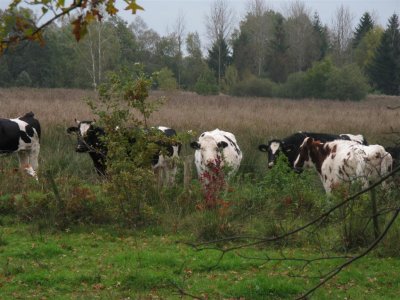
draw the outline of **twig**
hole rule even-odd
[[[347,266],[366,255],[376,247],[379,243],[386,235],[388,231],[394,223],[400,212],[400,208],[398,208],[395,212],[387,225],[384,230],[376,240],[364,251],[358,255],[353,257],[339,266],[337,268],[332,270],[322,277],[326,277],[319,282],[319,283],[296,299],[296,300],[303,299],[307,299],[307,297],[324,284],[331,279]]]

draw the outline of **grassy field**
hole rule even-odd
[[[234,133],[244,154],[243,165],[223,198],[231,203],[228,213],[221,210],[215,215],[195,209],[201,199],[195,173],[189,190],[183,190],[180,178],[176,187],[155,192],[147,215],[154,220],[151,224],[137,228],[127,228],[114,219],[107,219],[107,214],[115,212],[108,206],[113,197],[103,195],[101,180],[96,176],[88,155],[74,153],[75,137],[67,135],[65,129],[74,124],[74,119],[87,120],[95,117],[82,99],[94,96],[91,91],[71,90],[0,89],[0,109],[2,117],[14,117],[33,110],[43,127],[39,183],[13,170],[18,166],[16,156],[2,157],[0,163],[0,299],[191,299],[293,299],[318,282],[320,275],[341,263],[343,259],[324,260],[305,265],[301,258],[353,255],[366,245],[343,251],[342,220],[338,214],[320,227],[320,234],[307,232],[289,241],[239,249],[228,253],[216,267],[220,252],[214,250],[196,251],[184,243],[210,239],[215,232],[241,235],[272,236],[293,228],[315,217],[329,205],[322,191],[320,182],[313,172],[307,172],[298,178],[267,170],[265,156],[257,150],[258,145],[273,137],[283,137],[298,130],[335,133],[363,133],[370,143],[392,144],[398,137],[389,131],[400,129],[400,110],[389,110],[385,107],[400,105],[400,97],[371,96],[362,102],[235,98],[224,96],[203,97],[190,93],[152,94],[152,97],[166,96],[166,104],[150,118],[151,125],[166,125],[181,131],[194,130],[199,134],[203,131],[218,128]],[[377,250],[349,267],[312,296],[316,299],[400,299],[400,278],[397,274],[400,264],[400,226],[399,221]],[[65,226],[56,226],[58,215],[52,215],[52,210],[59,200],[54,194],[51,178],[55,181],[70,222]],[[365,196],[358,204],[354,204],[354,228],[363,227],[355,221],[363,222],[367,209]],[[389,207],[397,196],[382,194],[382,203]],[[192,160],[193,150],[184,144],[183,157]],[[387,217],[381,216],[381,226]]]

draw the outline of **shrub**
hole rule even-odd
[[[308,97],[321,98],[326,98],[326,92],[328,85],[328,81],[335,67],[330,59],[324,59],[323,61],[317,62],[313,64],[313,67],[308,70],[305,77],[306,81],[306,94]]]
[[[219,90],[216,80],[216,79],[212,71],[208,69],[206,69],[200,76],[197,81],[194,88],[195,92],[201,95],[214,95],[218,94]]]
[[[353,64],[351,65],[347,65],[341,68],[336,69],[332,72],[327,82],[327,84],[325,96],[326,98],[342,100],[360,100],[365,98],[368,92],[369,87],[365,78],[357,65]]]
[[[177,83],[172,71],[168,68],[166,67],[164,68],[163,68],[158,72],[157,77],[158,88],[161,90],[167,91],[171,91],[176,90],[177,86]]]
[[[32,81],[28,72],[24,71],[22,71],[18,76],[15,81],[15,85],[21,87],[30,87],[32,85]]]
[[[232,86],[231,91],[232,95],[237,96],[263,97],[271,97],[275,95],[277,87],[277,84],[268,79],[252,77],[246,80],[240,82]]]
[[[287,80],[285,83],[280,85],[278,91],[278,96],[282,97],[298,99],[307,97],[308,93],[307,88],[306,73],[304,72],[296,72],[298,73],[293,73],[289,75]]]

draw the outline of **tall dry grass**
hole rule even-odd
[[[390,135],[386,134],[392,129],[400,130],[400,110],[387,110],[388,105],[396,106],[400,105],[400,97],[376,96],[369,96],[366,100],[359,102],[350,102],[319,100],[299,100],[256,98],[236,98],[228,96],[201,96],[193,93],[183,92],[169,93],[153,92],[152,97],[166,96],[167,100],[158,112],[154,113],[150,120],[150,124],[170,126],[180,130],[194,130],[199,133],[217,128],[233,132],[240,137],[245,139],[252,138],[265,140],[274,137],[282,137],[299,130],[308,131],[334,133],[363,133],[370,142],[390,142]],[[73,124],[75,118],[82,120],[95,118],[83,99],[87,97],[94,97],[94,92],[86,90],[64,89],[0,89],[0,117],[15,117],[29,111],[33,111],[44,126]]]

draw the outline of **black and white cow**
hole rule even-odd
[[[89,153],[94,165],[96,171],[98,175],[106,175],[106,165],[107,149],[106,145],[104,141],[105,133],[104,129],[96,125],[94,121],[81,121],[75,120],[77,126],[68,127],[67,132],[70,133],[76,132],[77,136],[77,144],[75,150],[80,153]]]
[[[289,136],[283,139],[274,139],[268,142],[268,144],[263,144],[259,145],[259,150],[263,152],[267,152],[268,156],[268,166],[269,168],[273,167],[278,156],[281,151],[288,159],[289,164],[293,169],[294,162],[299,154],[299,149],[301,145],[306,137],[310,137],[321,142],[327,142],[337,140],[351,140],[359,143],[364,145],[368,145],[365,139],[362,135],[344,134],[337,135],[333,134],[320,133],[304,132],[300,131]]]
[[[37,179],[38,160],[40,148],[40,143],[41,129],[39,121],[35,118],[33,112],[28,112],[24,116],[13,119],[0,119],[0,154],[8,154],[17,152],[18,155],[20,168],[25,170],[30,175]]]
[[[209,169],[210,164],[215,165],[217,160],[220,160],[220,167],[229,166],[230,170],[228,176],[231,175],[237,171],[240,165],[243,155],[239,147],[235,137],[232,133],[216,129],[212,131],[203,132],[200,136],[197,141],[190,143],[191,147],[196,150],[195,153],[195,163],[198,175],[201,178],[204,173]]]
[[[78,140],[76,148],[76,152],[86,152],[90,155],[97,173],[100,175],[106,175],[107,146],[104,140],[106,133],[103,128],[96,125],[94,121],[81,121],[75,120],[78,126],[69,127],[67,130],[68,133],[76,132]],[[155,173],[162,177],[163,182],[172,183],[174,180],[177,169],[176,159],[180,156],[181,144],[177,142],[172,142],[159,139],[154,141],[158,148],[151,158],[151,164]],[[168,138],[176,137],[176,130],[166,127],[160,126],[155,128]],[[133,137],[129,137],[129,142],[134,144],[137,140]],[[138,129],[132,129],[133,132]]]

